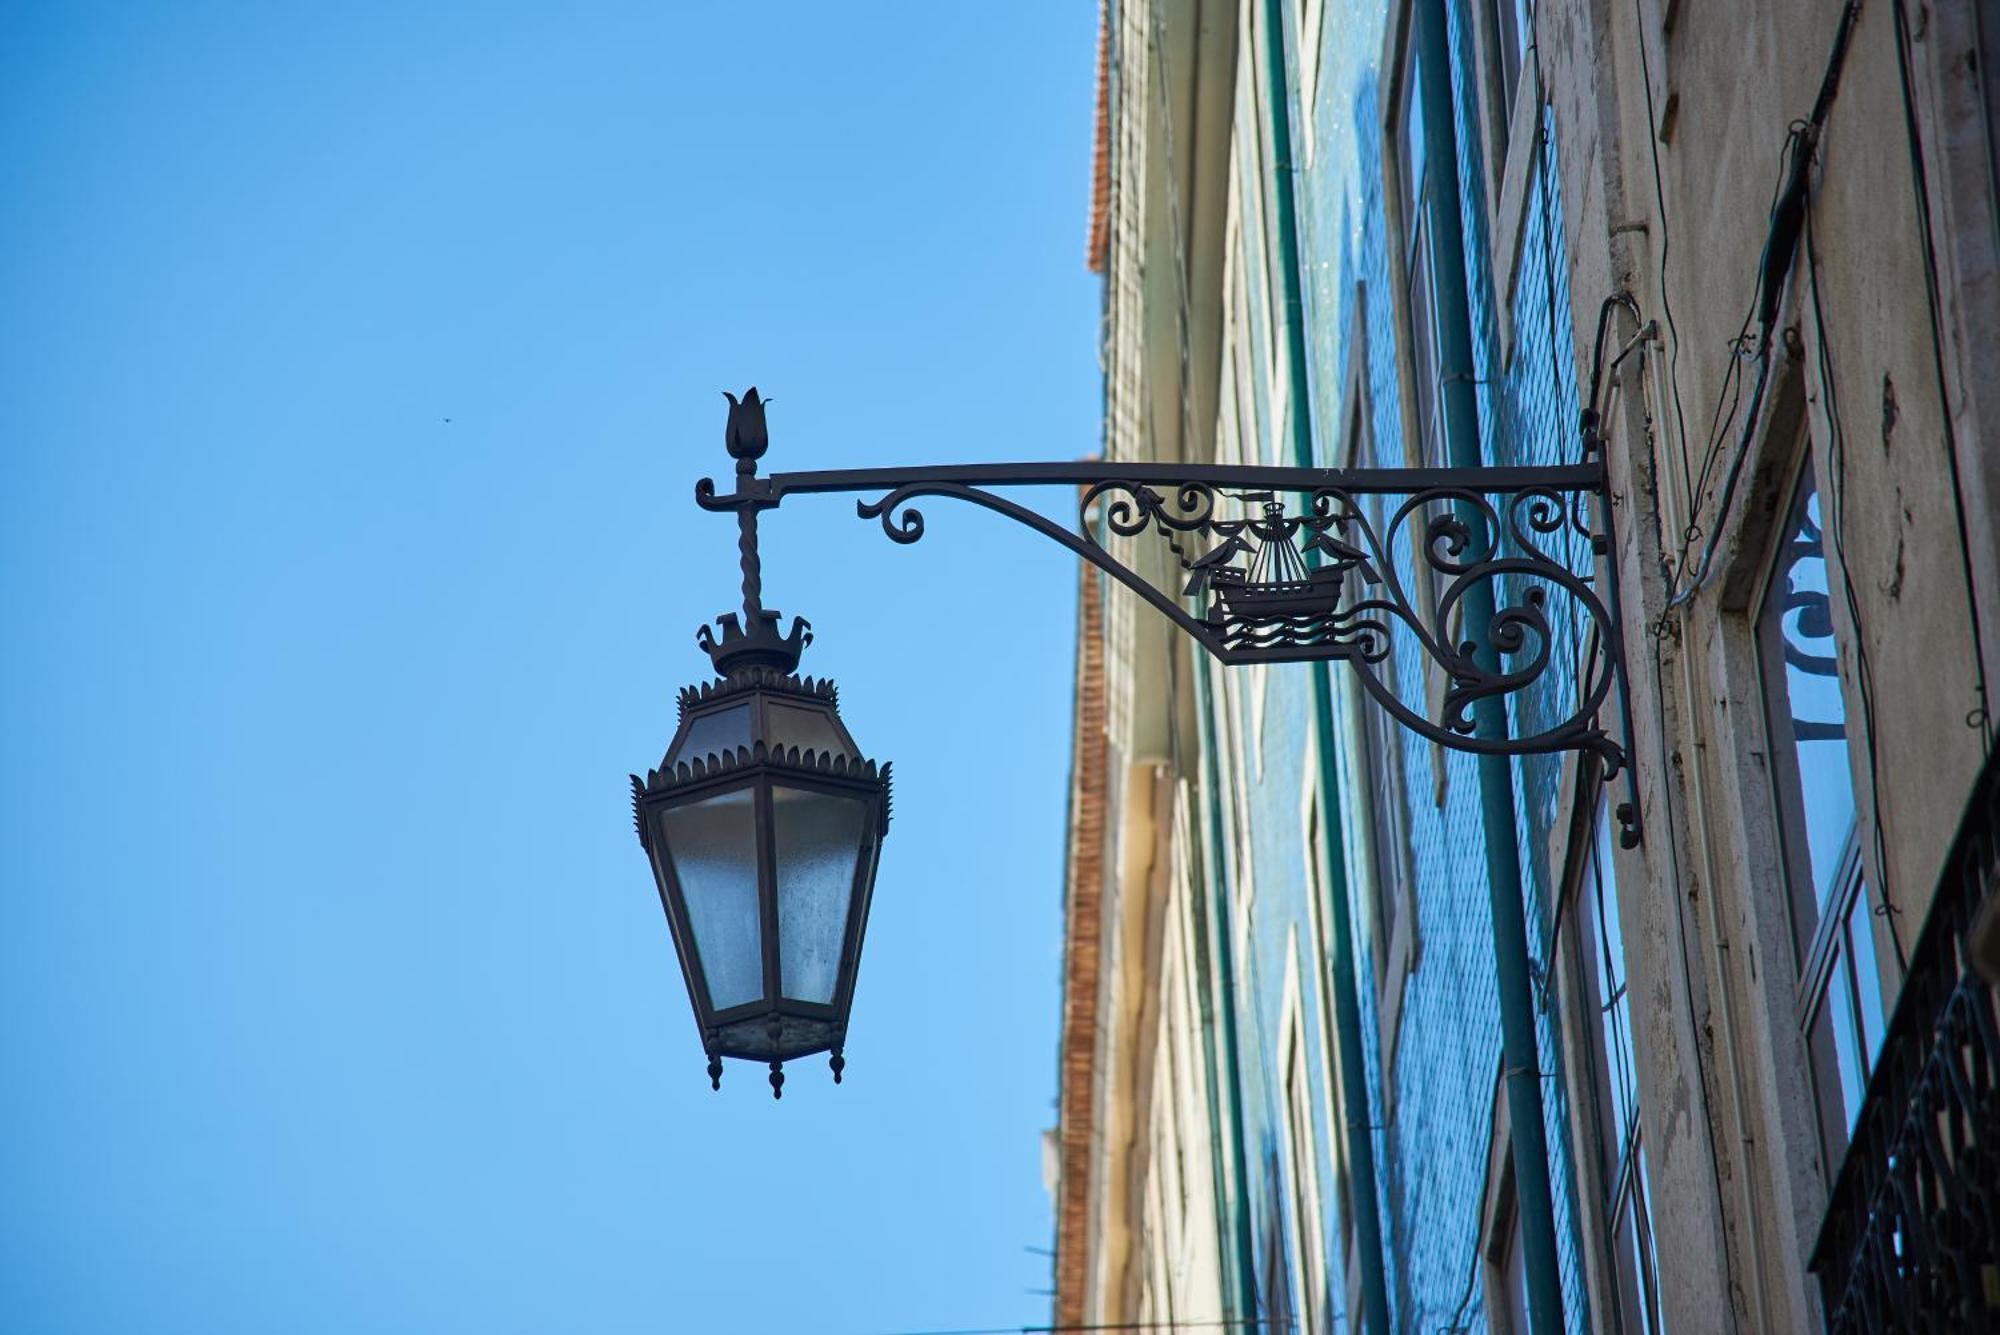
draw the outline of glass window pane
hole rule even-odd
[[[1626,1208],[1614,1219],[1619,1311],[1638,1330],[1645,1330],[1643,1290],[1643,1259],[1639,1244],[1632,1202],[1628,1201]]]
[[[1632,1150],[1638,1126],[1639,1104],[1636,1083],[1636,1058],[1631,1028],[1631,1013],[1615,884],[1611,872],[1609,812],[1600,809],[1591,869],[1591,893],[1595,900],[1594,920],[1600,933],[1595,944],[1600,963],[1600,980],[1605,989],[1598,1000],[1603,1012],[1603,1053],[1606,1064],[1614,1125],[1615,1162],[1622,1166]]]
[[[773,790],[780,961],[783,995],[792,999],[827,1004],[832,1003],[862,838],[864,811],[863,800],[780,786]]]
[[[1508,1231],[1502,1267],[1506,1309],[1506,1328],[1510,1335],[1528,1335],[1531,1330],[1524,1254],[1520,1244],[1518,1217],[1511,1212],[1507,1224]]]
[[[1601,990],[1597,1001],[1603,1013],[1602,1050],[1607,1069],[1614,1129],[1615,1162],[1623,1166],[1636,1136],[1639,1112],[1635,1053],[1618,901],[1613,871],[1611,823],[1609,809],[1600,805],[1585,891],[1594,899],[1595,946]]]
[[[1377,939],[1373,942],[1378,970],[1386,966],[1388,947],[1395,931],[1399,889],[1407,878],[1410,853],[1406,805],[1399,751],[1400,733],[1394,718],[1370,697],[1359,701],[1368,778],[1369,858]],[[1386,678],[1393,680],[1393,660],[1377,669]]]
[[[1802,834],[1804,847],[1790,850],[1795,861],[1801,857],[1818,905],[1823,909],[1840,879],[1845,846],[1855,818],[1855,801],[1830,597],[1819,493],[1811,460],[1807,461],[1785,527],[1785,535],[1758,620],[1774,746],[1791,741],[1792,763],[1781,766],[1794,818],[1784,823],[1796,843]]]
[[[1643,1265],[1643,1312],[1649,1332],[1664,1329],[1664,1321],[1660,1313],[1657,1240],[1651,1216],[1651,1193],[1649,1177],[1641,1147],[1637,1143],[1633,1146],[1634,1182],[1634,1212],[1638,1226],[1638,1235]]]
[[[1844,1115],[1839,1124],[1838,1144],[1844,1145],[1861,1105],[1867,1072],[1865,1056],[1857,1026],[1849,958],[1844,950],[1834,961],[1821,1012],[1829,1022]]]
[[[745,701],[730,708],[699,716],[690,722],[686,735],[667,757],[667,764],[672,765],[750,746],[749,702]]]
[[[1853,967],[1863,1042],[1864,1070],[1871,1070],[1885,1032],[1885,1024],[1868,889],[1865,882],[1858,886],[1848,913],[1848,932],[1853,958]]]
[[[767,742],[773,746],[797,747],[827,754],[853,757],[855,753],[842,738],[827,712],[817,709],[766,701]]]
[[[1422,118],[1422,89],[1414,24],[1405,41],[1403,100],[1397,133],[1400,161],[1400,177],[1406,245],[1413,240],[1421,218],[1426,151]]]
[[[1647,1198],[1641,1181],[1636,1181],[1614,1220],[1620,1313],[1626,1318],[1626,1329],[1638,1335],[1651,1335],[1662,1328],[1657,1309],[1657,1265],[1648,1218]]]
[[[1591,1101],[1599,1110],[1600,1167],[1608,1184],[1616,1180],[1621,1157],[1624,1122],[1609,1092],[1614,1080],[1603,1013],[1609,991],[1602,929],[1599,923],[1601,897],[1598,893],[1598,852],[1593,848],[1574,893],[1573,912],[1583,971],[1586,1004],[1600,1017],[1594,1027],[1598,1054],[1593,1078],[1601,1081],[1602,1097]]]
[[[1616,884],[1611,815],[1608,805],[1600,804],[1581,884],[1577,887],[1576,914],[1589,1000],[1599,1009],[1598,1054],[1606,1096],[1604,1105],[1607,1208],[1617,1234],[1615,1250],[1619,1275],[1620,1309],[1626,1316],[1625,1329],[1650,1332],[1659,1329],[1654,1277],[1658,1269],[1653,1247],[1636,1069],[1632,1014]]]
[[[1431,284],[1431,249],[1427,229],[1421,229],[1409,273],[1409,282],[1413,385],[1416,391],[1419,419],[1419,450],[1422,463],[1428,467],[1443,467],[1448,462],[1444,436],[1439,419],[1440,396],[1437,378],[1436,336],[1437,324]]]
[[[763,996],[761,933],[757,897],[757,862],[753,791],[747,787],[667,810],[663,819],[666,845],[680,885],[712,1006],[719,1010],[757,1000]]]
[[[1490,12],[1493,18],[1499,68],[1501,133],[1502,143],[1506,132],[1506,118],[1510,115],[1533,30],[1531,0],[1491,0]]]

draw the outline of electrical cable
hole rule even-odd
[[[1772,210],[1769,228],[1759,263],[1758,346],[1759,372],[1734,455],[1726,472],[1713,524],[1706,537],[1701,557],[1692,578],[1667,601],[1667,612],[1685,606],[1707,582],[1747,459],[1769,374],[1772,336],[1785,286],[1794,262],[1805,217],[1811,167],[1839,82],[1860,6],[1859,0],[1850,0],[1844,9],[1810,116],[1788,129],[1791,157],[1786,183]],[[1699,505],[1699,494],[1690,492],[1690,506]]]
[[[1730,358],[1706,434],[1701,465],[1690,490],[1683,493],[1691,510],[1698,507],[1700,498],[1707,493],[1714,469],[1720,461],[1728,429],[1734,424],[1742,399],[1742,365],[1755,356],[1750,331],[1758,309],[1759,293],[1753,288],[1737,332],[1728,342]],[[1670,603],[1688,566],[1688,557],[1694,543],[1706,535],[1698,517],[1692,513],[1684,524],[1669,573],[1667,593]],[[1794,121],[1778,151],[1771,198],[1767,206],[1767,217],[1775,213],[1787,180],[1787,163],[1804,121]],[[1683,469],[1685,477],[1686,461],[1684,450]]]
[[[1856,664],[1855,680],[1862,707],[1862,726],[1870,789],[1872,843],[1876,858],[1875,913],[1886,920],[1901,976],[1909,966],[1896,919],[1898,911],[1889,899],[1887,845],[1882,816],[1873,673],[1855,585],[1846,557],[1845,524],[1847,488],[1845,431],[1839,412],[1837,387],[1819,278],[1819,259],[1810,209],[1805,218],[1807,284],[1816,332],[1816,356],[1821,384],[1821,403],[1827,420],[1829,469],[1827,507],[1831,517],[1823,532],[1829,537],[1852,633]]]
[[[1635,300],[1627,292],[1615,292],[1601,303],[1593,345],[1590,390],[1581,419],[1581,430],[1586,439],[1586,451],[1602,450],[1602,439],[1597,439],[1605,404],[1605,370],[1614,368],[1645,339],[1651,326],[1645,321]],[[1538,982],[1538,1007],[1546,1012],[1550,989],[1555,980],[1555,962],[1563,925],[1571,900],[1566,879],[1558,884],[1549,936],[1543,950],[1547,967]],[[1625,309],[1639,329],[1607,367],[1605,355],[1612,311],[1619,308]],[[1598,770],[1594,764],[1579,772],[1579,791],[1597,779]],[[1601,650],[1594,625],[1589,636],[1589,656],[1595,658]],[[1580,661],[1585,655],[1582,636],[1572,636]],[[1580,666],[1571,676],[1582,692],[1582,674]],[[1634,740],[1628,735],[1625,740],[1629,748]]]
[[[1635,22],[1648,115],[1646,138],[1650,147],[1656,209],[1660,222],[1659,280],[1662,309],[1671,341],[1668,381],[1676,420],[1676,436],[1681,454],[1684,486],[1690,486],[1685,420],[1678,382],[1678,361],[1681,342],[1671,302],[1668,274],[1670,231],[1664,197],[1663,173],[1660,156],[1658,135],[1655,131],[1658,121],[1645,36],[1648,24],[1643,0],[1633,0]]]
[[[1980,729],[1983,752],[1990,754],[1995,739],[1985,660],[1985,651],[1974,576],[1957,444],[1945,371],[1939,304],[1939,281],[1935,242],[1932,232],[1928,181],[1911,83],[1910,62],[1910,33],[1904,0],[1893,0],[1892,10],[1904,120],[1926,280],[1926,294],[1934,371],[1959,540],[1961,565],[1971,623],[1978,703],[1966,722]]]
[[[1439,1335],[1457,1335],[1470,1329],[1465,1323],[1469,1307],[1477,1294],[1477,1283],[1482,1255],[1476,1244],[1473,1250],[1473,1262],[1468,1272],[1464,1290],[1450,1320],[1437,1328]],[[1482,1298],[1480,1306],[1484,1307]]]

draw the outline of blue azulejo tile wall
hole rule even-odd
[[[1394,1330],[1484,1329],[1478,1248],[1502,1045],[1475,760],[1403,733],[1399,772],[1408,819],[1417,948],[1393,1032],[1384,1036],[1373,958],[1375,923],[1360,868],[1349,904],[1357,955],[1369,1103],[1342,1113],[1373,1141]],[[1356,393],[1374,458],[1393,465],[1404,460],[1406,367],[1392,294],[1384,160],[1382,50],[1406,0],[1330,0],[1284,9],[1318,13],[1320,30],[1289,35],[1293,98],[1311,69],[1311,104],[1293,108],[1315,444],[1322,463],[1344,464]],[[1497,305],[1508,282],[1493,261],[1472,32],[1462,0],[1448,0],[1460,194],[1482,448],[1490,463],[1551,463],[1575,458],[1578,393],[1560,209],[1546,108],[1532,152],[1506,321]],[[1248,1145],[1257,1164],[1280,1153],[1278,1054],[1285,952],[1310,919],[1301,809],[1312,721],[1309,673],[1346,667],[1273,669],[1235,696],[1238,737],[1261,725],[1261,755],[1232,757],[1244,769],[1251,886],[1231,886],[1249,917],[1238,984]],[[1532,968],[1546,979],[1556,886],[1540,855],[1558,819],[1559,759],[1517,761],[1515,834],[1523,853]],[[1539,1043],[1565,1305],[1571,1330],[1587,1326],[1555,1007],[1541,1007]],[[1275,295],[1246,280],[1254,313],[1249,333],[1258,376],[1255,458],[1278,459],[1280,427],[1262,389],[1272,381],[1262,308]],[[1561,661],[1514,710],[1513,727],[1533,729],[1560,715],[1577,686],[1574,661]],[[1387,668],[1403,701],[1421,704],[1427,685],[1413,636],[1393,651]],[[1256,1230],[1298,1226],[1270,1207],[1267,1175],[1252,1167],[1247,1204]],[[1262,82],[1238,80],[1239,145],[1251,124],[1268,125]],[[1329,1311],[1338,1330],[1345,1310],[1341,1251],[1331,1241]],[[1341,1190],[1322,1189],[1322,1237],[1342,1238]],[[1245,226],[1246,279],[1267,272],[1265,251]],[[1321,1165],[1337,1165],[1335,1128],[1315,1125]],[[1576,643],[1562,599],[1552,600],[1556,644]],[[1238,193],[1266,188],[1254,163],[1239,163]],[[1316,1089],[1327,1089],[1317,1036],[1308,1046]],[[1407,587],[1415,575],[1407,543],[1394,556]],[[1262,200],[1245,197],[1239,216],[1262,217]]]

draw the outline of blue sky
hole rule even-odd
[[[693,479],[725,472],[722,388],[770,393],[773,468],[1080,456],[1097,448],[1097,284],[1083,269],[1096,5],[5,6],[0,54],[0,731],[0,1319],[30,1331],[908,1331],[1042,1322],[1050,1226],[1036,1137],[1053,1112],[1074,564],[1061,550],[982,512],[932,502],[924,542],[895,548],[839,498],[800,499],[766,520],[766,600],[816,623],[806,670],[834,676],[861,744],[897,765],[896,804],[841,1087],[804,1062],[775,1106],[758,1069],[736,1065],[712,1094],[657,901],[631,829],[624,776],[665,749],[677,687],[706,673],[693,629],[734,602],[732,525],[691,505]]]

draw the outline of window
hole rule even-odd
[[[1263,1232],[1263,1253],[1260,1267],[1260,1314],[1264,1330],[1285,1331],[1293,1329],[1291,1274],[1288,1262],[1283,1212],[1283,1195],[1277,1154],[1273,1151],[1266,1159],[1266,1176],[1269,1187]]]
[[[1318,80],[1322,43],[1324,0],[1297,0],[1297,55],[1299,101],[1298,124],[1294,126],[1294,138],[1301,148],[1303,165],[1310,167],[1314,162],[1318,95]]]
[[[1396,238],[1395,275],[1402,302],[1402,336],[1409,401],[1405,423],[1410,445],[1408,463],[1425,468],[1444,468],[1450,464],[1450,447],[1444,427],[1436,279],[1438,262],[1430,229],[1431,163],[1424,122],[1425,74],[1418,54],[1413,7],[1404,4],[1402,21],[1383,67],[1395,70],[1385,156],[1394,166],[1395,183],[1390,191],[1390,231]],[[1425,712],[1437,718],[1449,687],[1448,676],[1437,664],[1426,662],[1422,674]],[[1412,590],[1422,606],[1435,605],[1437,581],[1428,562],[1420,557],[1414,562]],[[1446,765],[1442,746],[1432,747],[1433,799],[1441,809],[1445,799]],[[1452,502],[1438,499],[1429,503],[1420,519],[1449,518]],[[1411,525],[1412,553],[1421,552],[1423,523]],[[1456,639],[1458,611],[1446,632]],[[1443,262],[1460,263],[1460,257],[1450,256]],[[1455,170],[1449,160],[1439,170]]]
[[[1353,824],[1346,829],[1349,846],[1358,850],[1354,863],[1365,879],[1361,898],[1368,908],[1384,1067],[1393,1063],[1405,980],[1415,961],[1414,874],[1402,731],[1394,718],[1360,683],[1359,670],[1371,672],[1392,695],[1399,689],[1392,637],[1390,654],[1380,663],[1345,674],[1336,687],[1346,717],[1342,780]],[[1366,346],[1363,328],[1356,326],[1347,391],[1347,423],[1340,459],[1346,467],[1393,467],[1398,462],[1382,458],[1368,427],[1361,360]],[[1377,534],[1382,533],[1388,507],[1382,496],[1360,497],[1356,502]]]
[[[1491,281],[1502,366],[1510,362],[1514,342],[1514,300],[1529,207],[1548,182],[1536,183],[1544,100],[1532,56],[1536,40],[1534,0],[1477,0],[1471,8],[1474,47],[1477,52],[1477,99],[1482,110],[1480,139],[1491,263],[1488,275]]]
[[[1408,812],[1401,760],[1399,724],[1387,710],[1370,698],[1363,698],[1361,705],[1367,786],[1364,800],[1368,810],[1369,866],[1376,931],[1375,950],[1377,987],[1386,985],[1392,947],[1400,923],[1399,900],[1407,892],[1411,875],[1411,849]],[[1379,670],[1390,680],[1391,663],[1386,661]]]
[[[1287,937],[1277,1056],[1279,1061],[1284,1200],[1289,1204],[1283,1215],[1290,1223],[1286,1268],[1300,1286],[1290,1299],[1304,1335],[1319,1335],[1326,1330],[1328,1263],[1323,1240],[1317,1134],[1313,1113],[1312,1078],[1308,1057],[1303,990],[1305,975],[1313,976],[1315,991],[1324,995],[1323,957],[1301,970],[1297,932]]]
[[[1437,321],[1432,278],[1433,258],[1427,212],[1429,194],[1428,155],[1423,123],[1423,84],[1413,32],[1403,42],[1393,134],[1401,218],[1400,259],[1408,302],[1412,379],[1416,390],[1419,424],[1419,458],[1424,467],[1444,467],[1447,461],[1438,382]]]
[[[1798,1015],[1812,1063],[1826,1172],[1831,1175],[1843,1153],[1885,1025],[1858,831],[1857,808],[1824,539],[1821,499],[1809,456],[1793,491],[1757,616],[1756,630],[1780,837],[1800,978]]]
[[[1290,1178],[1289,1183],[1297,1258],[1296,1271],[1302,1286],[1299,1302],[1300,1331],[1313,1335],[1322,1330],[1320,1299],[1325,1287],[1325,1256],[1319,1240],[1317,1173],[1302,1027],[1295,1022],[1285,1054],[1284,1085]]]
[[[1624,1330],[1648,1335],[1661,1329],[1649,1183],[1646,1174],[1625,961],[1613,864],[1613,833],[1608,804],[1599,799],[1579,877],[1571,892],[1577,943],[1583,958],[1584,993],[1595,1050],[1594,1074],[1607,1219],[1612,1230],[1618,1305]]]
[[[1323,1114],[1331,1160],[1330,1177],[1342,1233],[1342,1256],[1352,1260],[1351,1183],[1347,1175],[1342,1127],[1345,1120],[1344,1103],[1334,1051],[1335,1016],[1333,1006],[1332,969],[1328,930],[1327,864],[1317,777],[1308,766],[1305,778],[1302,816],[1305,832],[1306,882],[1310,940],[1307,972],[1316,1001],[1319,1061],[1324,1077]],[[1303,1117],[1307,1106],[1302,1100],[1293,1115]]]
[[[1531,1330],[1524,1259],[1520,1245],[1517,1211],[1510,1200],[1510,1208],[1504,1223],[1505,1230],[1498,1256],[1489,1256],[1489,1261],[1497,1267],[1503,1304],[1499,1318],[1491,1324],[1508,1335],[1527,1335]]]
[[[1520,1238],[1518,1203],[1511,1154],[1511,1136],[1504,1091],[1497,1079],[1481,1229],[1480,1255],[1484,1305],[1488,1329],[1496,1335],[1531,1335],[1525,1259]]]
[[[1498,103],[1496,124],[1499,137],[1496,148],[1504,158],[1508,123],[1518,90],[1525,59],[1533,34],[1533,0],[1485,0],[1489,28],[1493,39]]]

